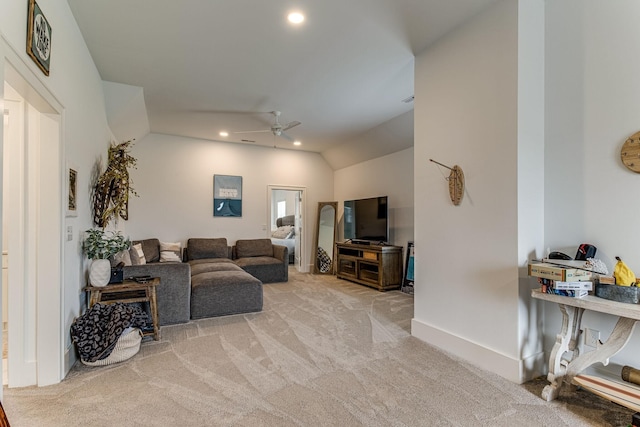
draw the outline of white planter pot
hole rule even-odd
[[[110,260],[106,259],[97,259],[92,261],[90,268],[89,276],[89,280],[91,285],[101,287],[105,286],[109,283],[111,275],[111,265]]]

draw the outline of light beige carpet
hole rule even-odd
[[[632,412],[583,391],[564,392],[558,400],[548,403],[539,398],[545,380],[519,385],[450,357],[433,347],[410,336],[410,322],[413,312],[413,297],[398,291],[383,293],[329,276],[299,274],[292,270],[289,283],[264,285],[264,311],[260,313],[209,319],[163,328],[161,342],[144,341],[140,352],[133,358],[118,365],[96,368],[77,364],[61,384],[42,388],[4,389],[4,406],[12,426],[442,426],[625,426],[630,424]]]

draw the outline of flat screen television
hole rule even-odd
[[[388,220],[388,209],[387,196],[369,198],[344,201],[344,214],[343,218],[344,228],[344,238],[350,240],[354,243],[387,243],[389,239]]]

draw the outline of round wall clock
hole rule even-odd
[[[449,182],[449,191],[451,200],[455,206],[460,204],[463,198],[465,181],[464,180],[464,175],[462,170],[459,166],[455,165],[451,170],[448,180]]]
[[[624,165],[633,172],[640,173],[640,132],[636,132],[626,140],[622,147],[621,152],[621,159]]]

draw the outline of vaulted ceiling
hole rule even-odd
[[[227,141],[323,153],[334,168],[404,149],[413,145],[413,103],[402,102],[414,94],[414,57],[448,31],[478,13],[496,0],[179,0],[67,0],[103,80],[129,86],[106,86],[141,88],[138,97],[148,120],[150,132],[221,141]],[[280,111],[279,122],[283,125],[293,122],[302,122],[276,137],[270,129],[276,118],[270,111]],[[306,15],[303,23],[296,25],[287,22],[288,13],[295,10]],[[119,121],[142,120],[126,113]],[[230,136],[220,136],[221,131],[228,131]],[[234,133],[258,130],[266,132]],[[302,144],[294,147],[293,140]]]

